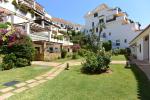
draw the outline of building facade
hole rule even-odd
[[[99,34],[100,31],[99,24],[104,23],[106,28],[102,31],[101,36],[102,40],[105,41],[111,40],[112,42],[112,47],[115,48],[125,48],[129,47],[129,42],[140,33],[140,24],[129,19],[127,13],[122,11],[121,9],[117,7],[115,8],[108,7],[106,4],[102,4],[93,10],[89,12],[84,16],[85,20],[84,32],[88,34],[94,33]]]
[[[5,23],[5,22],[9,22],[13,24],[14,27],[18,27],[25,31],[30,38],[31,38],[33,42],[37,52],[36,55],[35,60],[51,60],[56,59],[61,56],[59,55],[61,54],[60,52],[63,47],[68,47],[68,49],[74,44],[72,42],[71,44],[69,37],[65,36],[64,34],[59,32],[59,30],[62,28],[52,22],[52,17],[45,11],[44,7],[43,7],[34,0],[1,0],[0,3],[0,22]],[[67,50],[70,52],[71,50]]]
[[[132,56],[133,56],[139,60],[149,62],[150,64],[150,25],[148,26],[136,37],[130,42],[130,46],[132,54]]]

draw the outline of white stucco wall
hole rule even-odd
[[[140,60],[144,60],[143,57],[143,51],[144,53],[143,48],[143,38],[142,38],[138,40],[137,43],[137,59]],[[141,53],[140,50],[140,44],[141,46]]]
[[[90,34],[89,30],[92,29],[92,22],[94,22],[94,25],[95,31],[97,27],[99,22],[99,19],[104,19],[104,21],[106,28],[101,34],[106,33],[106,37],[105,40],[111,40],[113,43],[113,48],[118,48],[116,47],[123,48],[129,47],[129,42],[134,38],[141,32],[139,31],[135,31],[139,29],[139,27],[137,23],[132,23],[124,24],[123,26],[123,20],[124,22],[127,17],[125,13],[124,16],[116,17],[116,20],[110,22],[106,22],[106,18],[113,15],[118,14],[118,11],[116,10],[111,10],[110,8],[106,8],[106,9],[96,12],[99,14],[97,15],[102,17],[95,17],[94,16],[94,11],[90,12],[91,14],[88,15],[88,13],[85,17],[85,29],[87,34]],[[115,43],[116,45],[116,40],[120,40],[120,46],[116,46]],[[123,42],[126,40],[124,39],[127,39],[127,43]],[[111,33],[111,35],[108,34]],[[98,34],[97,32],[96,34]]]

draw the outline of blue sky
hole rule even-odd
[[[150,1],[148,0],[37,0],[37,2],[41,4],[46,10],[50,15],[55,16],[61,18],[63,18],[70,21],[81,24],[84,24],[84,20],[83,15],[84,17],[85,13],[93,9],[99,5],[103,3],[105,3],[111,7],[116,7],[116,6],[121,8],[122,10],[127,12],[129,16],[129,18],[133,19],[133,20],[141,23],[143,28],[144,27],[147,26],[149,23],[150,25],[150,5],[149,7]]]

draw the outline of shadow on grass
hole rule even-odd
[[[150,100],[150,82],[145,74],[142,70],[138,68],[138,66],[134,64],[130,64],[130,67],[126,67],[127,69],[131,69],[134,74],[135,77],[137,81],[138,86],[137,95],[137,96],[139,100]]]

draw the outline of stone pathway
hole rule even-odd
[[[126,64],[128,62],[126,61],[111,61],[111,64]]]
[[[150,64],[148,62],[142,61],[137,60],[132,58],[132,62],[134,63],[145,73],[149,80],[150,80]]]
[[[24,92],[22,91],[28,90],[34,87],[39,85],[40,84],[47,82],[48,80],[52,80],[53,79],[60,73],[65,69],[66,65],[67,61],[66,63],[58,65],[57,63],[58,66],[56,66],[48,72],[47,73],[40,76],[36,77],[33,79],[31,79],[21,83],[19,83],[12,87],[8,87],[0,90],[0,92],[2,95],[0,96],[0,100],[4,100],[16,94],[17,93]]]

